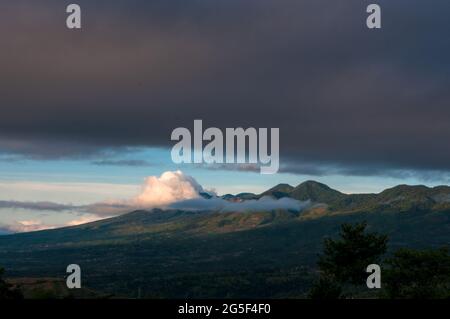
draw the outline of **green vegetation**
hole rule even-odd
[[[380,262],[380,257],[387,251],[387,236],[374,233],[366,233],[367,223],[360,223],[355,225],[347,224],[343,224],[338,239],[332,239],[328,238],[324,240],[324,251],[317,262],[320,273],[320,277],[313,287],[309,294],[310,297],[316,299],[332,299],[341,297],[344,285],[355,285],[361,287],[365,285],[367,274],[365,271],[368,265]]]
[[[385,254],[387,247],[387,236],[374,233],[365,233],[367,223],[361,223],[353,225],[345,224],[341,227],[340,239],[325,239],[324,244],[324,251],[317,264],[320,271],[320,278],[313,284],[308,296],[313,299],[337,299],[350,296],[349,291],[353,292],[353,297],[364,296],[362,293],[368,274],[364,271],[369,264],[383,264],[381,257]],[[437,299],[450,298],[450,256],[447,248],[420,250],[401,248],[396,251],[393,256],[384,261],[382,276],[383,280],[383,288],[379,296],[383,298],[396,299],[402,298],[415,299]]]
[[[309,181],[302,183],[293,189],[292,190],[289,195],[293,198],[304,201],[309,200],[313,202],[324,203],[330,203],[344,199],[347,195],[333,189],[324,184],[312,181]]]
[[[383,292],[385,298],[393,298],[397,299],[402,298],[425,299],[446,299],[450,298],[450,255],[447,248],[432,250],[415,250],[402,248],[396,251],[393,257],[387,260],[387,271],[384,280],[386,287]]]
[[[365,283],[367,275],[365,268],[371,264],[378,263],[382,255],[386,252],[387,246],[387,236],[381,235],[374,233],[365,233],[367,223],[355,224],[357,225],[345,224],[342,225],[340,235],[341,239],[335,240],[328,238],[324,240],[324,253],[320,258],[318,262],[318,267],[326,276],[333,277],[338,282],[348,282],[356,285]]]

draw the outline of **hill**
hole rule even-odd
[[[231,212],[223,213],[211,211],[193,212],[178,210],[166,210],[136,211],[118,217],[73,227],[4,236],[0,237],[0,261],[11,277],[52,278],[64,278],[66,265],[73,263],[81,265],[83,276],[83,283],[89,288],[118,296],[136,297],[139,291],[142,297],[165,298],[258,297],[262,298],[295,297],[304,297],[315,273],[315,263],[324,238],[336,235],[342,223],[368,221],[369,229],[390,235],[390,248],[407,247],[436,247],[450,244],[450,216],[449,201],[450,187],[405,186],[401,185],[377,194],[346,195],[317,182],[305,182],[294,188],[288,185],[279,185],[257,196],[288,197],[311,201],[311,207],[301,212],[280,210],[249,212]]]

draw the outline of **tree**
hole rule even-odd
[[[325,300],[334,299],[338,299],[342,298],[342,289],[340,285],[335,282],[332,278],[325,276],[321,276],[313,285],[311,289],[308,294],[309,299],[318,299]]]
[[[386,252],[388,239],[386,235],[366,232],[367,223],[353,224],[343,224],[338,239],[325,239],[323,253],[319,258],[318,265],[320,272],[319,278],[313,285],[309,293],[309,297],[313,299],[331,299],[346,298],[343,294],[343,287],[347,285],[361,285],[365,283],[367,278],[366,267],[371,264],[379,263],[381,256]]]
[[[450,298],[450,257],[448,249],[444,248],[432,250],[415,250],[402,248],[396,251],[393,257],[387,260],[387,268],[383,277],[383,281],[385,284],[385,297],[396,299],[404,298],[423,299],[429,299]]]
[[[388,236],[375,233],[366,233],[367,224],[365,222],[353,225],[344,223],[341,227],[340,238],[335,240],[327,238],[324,242],[324,253],[319,259],[318,264],[320,271],[325,275],[333,278],[340,283],[348,283],[356,285],[365,283],[367,278],[366,267],[371,264],[379,263],[381,256],[386,252],[388,239]]]
[[[2,278],[4,274],[4,269],[0,267],[0,299],[20,299],[22,298],[22,294],[17,290],[12,288],[11,285],[4,281]]]

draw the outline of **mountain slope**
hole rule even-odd
[[[370,231],[378,231],[389,235],[391,249],[401,247],[436,247],[450,244],[450,210],[448,204],[449,187],[428,188],[420,186],[401,186],[376,194],[347,195],[333,190],[322,184],[309,182],[292,189],[282,186],[271,189],[274,194],[282,190],[291,197],[296,197],[316,202],[327,201],[328,205],[314,205],[300,213],[281,210],[242,213],[194,212],[175,210],[136,211],[122,216],[74,227],[4,236],[0,237],[0,262],[12,277],[49,278],[64,278],[67,264],[76,263],[82,267],[83,281],[87,287],[100,291],[121,296],[136,296],[139,289],[144,297],[210,298],[217,297],[252,298],[302,297],[312,282],[316,258],[320,254],[323,238],[336,235],[342,223],[368,221]]]
[[[67,264],[76,263],[82,267],[84,284],[89,288],[121,296],[136,296],[139,287],[145,297],[197,298],[226,297],[242,298],[261,297],[273,298],[282,297],[302,297],[313,280],[313,271],[317,256],[321,251],[323,238],[336,235],[342,223],[367,221],[371,230],[389,234],[391,248],[406,247],[437,247],[450,243],[450,213],[413,213],[397,214],[385,213],[349,214],[323,217],[310,220],[289,219],[284,222],[271,223],[262,227],[254,227],[225,232],[198,231],[193,233],[181,231],[176,227],[189,228],[199,222],[225,221],[227,216],[212,214],[207,218],[198,216],[183,224],[186,217],[172,213],[165,222],[163,212],[136,212],[124,217],[70,228],[7,236],[0,239],[0,261],[12,277],[42,277],[63,278]],[[134,224],[158,228],[167,222],[163,230],[133,233]],[[146,218],[153,213],[160,216]]]

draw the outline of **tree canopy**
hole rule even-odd
[[[393,256],[386,261],[386,269],[384,277],[385,287],[385,297],[395,299],[403,298],[424,299],[431,299],[450,298],[450,255],[447,248],[422,250],[416,250],[403,248],[396,251]]]
[[[388,236],[375,233],[369,233],[366,231],[367,225],[366,223],[353,224],[343,224],[341,227],[340,238],[336,239],[326,239],[324,242],[324,250],[323,255],[319,257],[318,265],[321,272],[328,276],[332,277],[338,282],[342,283],[361,284],[365,283],[367,277],[366,268],[369,264],[379,263],[381,256],[386,252],[388,239]]]

